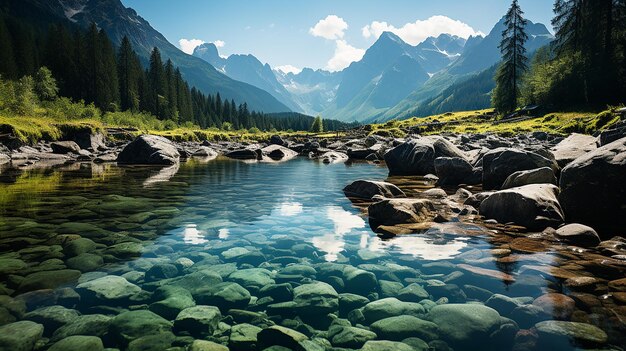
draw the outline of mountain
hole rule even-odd
[[[153,47],[158,47],[164,59],[171,59],[175,66],[179,67],[186,81],[205,93],[214,94],[219,92],[223,98],[232,99],[240,103],[246,102],[250,109],[267,112],[279,112],[290,111],[290,109],[267,92],[252,85],[237,81],[219,72],[211,65],[200,59],[184,53],[172,44],[132,9],[124,7],[120,0],[0,0],[0,4],[13,16],[29,22],[36,21],[44,29],[46,24],[63,22],[70,23],[86,28],[92,22],[105,31],[115,45],[119,46],[123,37],[128,36],[134,48],[144,63],[148,62],[149,56]]]
[[[273,70],[277,79],[293,97],[300,107],[309,115],[317,115],[329,107],[334,100],[336,95],[337,89],[341,81],[342,76],[342,72],[331,72],[323,70],[314,70],[309,68],[305,68],[299,73],[285,73],[279,70]]]
[[[416,46],[416,53],[420,63],[425,70],[430,73],[435,73],[448,66],[459,57],[460,57],[467,44],[466,40],[457,36],[453,36],[448,34],[442,34],[437,37],[430,37]]]
[[[491,66],[500,61],[501,57],[500,51],[498,47],[502,37],[502,32],[505,28],[503,17],[494,27],[485,38],[468,46],[459,58],[448,70],[451,74],[458,75],[479,72]],[[529,54],[552,41],[553,37],[545,26],[545,25],[528,21],[526,29],[529,38],[525,46]]]
[[[221,57],[217,47],[212,43],[206,43],[194,48],[193,56],[200,58],[209,63],[219,71],[231,78],[239,81],[244,82],[266,91],[282,103],[294,111],[304,111],[293,99],[292,96],[277,79],[271,67],[267,64],[263,64],[254,55],[231,55],[226,58]]]

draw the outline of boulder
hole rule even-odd
[[[561,241],[574,245],[584,247],[594,247],[598,245],[601,241],[599,236],[595,230],[591,227],[580,224],[572,223],[558,228],[554,234],[555,237]]]
[[[251,297],[250,292],[237,283],[229,282],[223,282],[225,283],[220,283],[203,286],[192,292],[193,296],[197,303],[207,305],[218,306],[223,313],[231,309],[245,309],[249,304]]]
[[[78,154],[81,149],[79,145],[76,142],[72,141],[55,141],[57,142],[52,142],[50,145],[53,151],[53,153],[58,154],[64,154],[73,153]]]
[[[214,158],[218,156],[218,152],[211,148],[206,146],[201,146],[201,147],[194,152],[193,152],[192,156],[196,157],[209,158]]]
[[[151,311],[169,320],[175,319],[178,314],[184,309],[195,306],[195,302],[190,292],[182,287],[174,286],[164,286],[159,288],[153,293],[153,299],[157,301],[148,306]]]
[[[588,135],[573,133],[550,149],[560,167],[564,167],[577,158],[587,153],[597,149],[598,138]]]
[[[321,282],[300,285],[293,290],[295,307],[301,315],[308,316],[317,316],[335,312],[338,311],[339,305],[339,296],[335,289],[329,284]]]
[[[581,223],[592,227],[597,230],[601,237],[608,238],[622,231],[626,226],[626,207],[623,202],[626,197],[626,184],[623,179],[626,172],[626,138],[624,138],[599,148],[576,159],[567,165],[562,171],[559,185],[561,189],[559,200],[565,213],[565,217],[568,222]]]
[[[267,156],[274,160],[288,160],[297,157],[298,153],[290,149],[283,146],[273,144],[275,145],[270,145],[260,150]]]
[[[402,342],[383,340],[371,340],[366,342],[360,350],[361,351],[416,351],[416,349],[410,345],[406,344]]]
[[[322,161],[322,162],[327,164],[336,163],[340,163],[345,162],[349,159],[348,155],[342,152],[334,151],[328,151],[316,156],[311,154],[310,158],[316,159]]]
[[[28,275],[21,281],[17,290],[17,291],[21,293],[35,290],[46,289],[53,289],[63,285],[73,283],[81,276],[81,272],[77,270],[62,269],[64,270],[57,270],[36,272]]]
[[[192,344],[190,345],[188,350],[191,351],[229,351],[229,348],[225,346],[211,341],[203,340],[194,340]],[[232,350],[236,350],[238,349],[234,349]]]
[[[438,214],[435,204],[431,200],[425,199],[385,199],[370,205],[368,208],[369,221],[372,228],[384,225],[392,226],[397,224],[418,223],[433,221]]]
[[[257,335],[262,329],[256,326],[245,323],[240,324],[233,325],[230,331],[229,343],[229,347],[233,350],[251,350],[255,348],[257,341]]]
[[[533,305],[538,307],[555,318],[556,319],[569,319],[574,312],[576,308],[576,304],[574,300],[568,296],[563,294],[555,293],[548,293],[543,295],[536,298],[532,303]]]
[[[43,307],[30,312],[24,315],[24,319],[35,322],[44,326],[47,335],[51,335],[54,331],[76,319],[79,315],[78,311],[57,305],[52,305],[54,306]]]
[[[507,223],[512,222],[532,230],[541,230],[549,226],[556,226],[563,222],[564,218],[563,213],[559,204],[557,197],[559,190],[556,186],[549,184],[534,184],[505,190],[497,191],[480,203],[480,214],[490,219],[494,219],[501,223]]]
[[[270,144],[275,145],[285,146],[287,144],[280,135],[272,135],[270,138]]]
[[[364,306],[362,312],[366,322],[371,323],[375,322],[379,320],[391,317],[395,317],[403,315],[407,315],[420,318],[423,317],[426,311],[422,305],[418,303],[408,302],[404,302],[392,297],[393,298],[385,298],[371,302]]]
[[[300,344],[304,341],[308,340],[307,336],[297,331],[284,327],[275,325],[262,330],[257,334],[258,345],[258,349],[262,350],[268,347],[276,345],[277,346],[282,346],[295,351],[305,351],[304,347]]]
[[[241,149],[235,150],[225,153],[225,156],[230,158],[244,160],[256,160],[262,158],[262,154],[260,150],[256,150],[249,148],[244,148],[246,149]]]
[[[572,343],[584,346],[600,346],[607,343],[608,337],[606,333],[596,326],[585,323],[551,320],[536,323],[535,327],[539,335],[539,342],[543,345],[548,346],[567,347],[571,347]]]
[[[36,343],[43,336],[44,327],[40,324],[30,321],[21,321],[0,326],[0,351],[30,351],[34,350]]]
[[[141,135],[124,147],[117,158],[117,164],[135,164],[158,165],[170,165],[179,163],[180,155],[175,144],[163,137],[151,135]]]
[[[435,175],[440,179],[437,182],[438,185],[449,185],[470,184],[477,184],[481,181],[480,177],[481,175],[479,170],[475,170],[473,166],[464,158],[458,157],[439,157],[434,160]]]
[[[174,322],[174,328],[178,331],[185,331],[194,336],[200,337],[205,336],[210,336],[217,330],[219,321],[221,320],[221,314],[219,308],[212,306],[194,306],[183,310],[179,313]]]
[[[154,335],[172,331],[172,323],[157,315],[152,312],[145,310],[135,310],[121,313],[111,320],[109,331],[110,335],[116,340],[124,345],[135,339],[149,335]]]
[[[104,336],[107,333],[112,317],[99,314],[91,314],[79,316],[55,331],[51,339],[52,341],[56,341],[75,335],[92,335],[100,337]]]
[[[380,181],[358,180],[346,186],[343,190],[345,195],[350,198],[356,198],[370,200],[375,196],[378,195],[388,198],[406,197],[403,191],[396,186],[390,183]]]
[[[331,342],[333,346],[337,347],[354,349],[358,349],[366,342],[370,340],[376,339],[377,335],[373,332],[365,329],[348,326],[332,326],[328,332],[328,338]]]
[[[496,310],[480,304],[446,304],[433,307],[430,311],[426,319],[434,323],[438,326],[441,338],[450,344],[454,349],[481,350],[502,350],[511,348],[496,342],[497,341],[512,343],[514,336],[518,329],[514,322],[502,318]]]
[[[483,188],[487,190],[500,189],[508,177],[512,174],[518,171],[530,170],[539,168],[550,167],[556,174],[559,169],[558,165],[555,160],[549,159],[536,153],[517,149],[507,148],[497,148],[486,153],[482,158],[483,172]]]
[[[416,337],[426,341],[431,341],[439,338],[439,328],[435,323],[412,316],[406,315],[400,315],[402,316],[391,317],[376,321],[370,327],[372,331],[374,331],[379,338],[387,340],[401,341],[407,338]]]
[[[411,139],[400,145],[388,151],[384,156],[390,175],[423,175],[435,173],[435,167],[434,162],[437,157],[457,157],[466,159],[464,152],[459,149],[445,138],[437,136],[428,136],[417,139]]]
[[[126,301],[132,296],[142,291],[142,289],[136,285],[129,282],[124,278],[119,276],[110,275],[79,284],[76,288],[77,291],[81,296],[84,301],[87,301],[103,303],[110,303]]]
[[[99,337],[95,336],[90,336],[76,335],[74,336],[70,336],[61,340],[57,342],[48,349],[50,351],[99,351],[105,350],[102,341]]]
[[[557,184],[557,179],[555,175],[553,170],[549,167],[540,168],[531,170],[515,172],[508,177],[507,178],[502,186],[502,189],[507,189],[526,185],[535,184]]]

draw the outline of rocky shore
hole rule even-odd
[[[102,136],[89,136],[89,142],[65,141],[0,150],[0,161],[24,168],[80,162],[116,162],[121,165],[174,166],[190,158],[212,159],[220,155],[249,162],[282,162],[301,155],[325,163],[365,161],[387,165],[390,177],[384,182],[364,179],[345,185],[344,194],[365,213],[373,230],[381,237],[398,239],[417,232],[446,242],[458,237],[476,237],[488,242],[482,247],[464,252],[454,261],[417,262],[409,257],[397,261],[379,252],[356,248],[353,257],[342,256],[335,262],[325,262],[318,250],[304,240],[305,234],[263,236],[253,233],[229,242],[216,241],[183,251],[180,243],[166,238],[158,246],[146,247],[136,240],[116,239],[104,229],[77,223],[58,224],[56,231],[65,237],[47,248],[25,246],[0,258],[0,350],[257,350],[517,350],[622,350],[626,328],[626,240],[622,237],[626,223],[626,136],[606,138],[574,134],[565,138],[539,133],[506,138],[493,135],[412,136],[402,139],[374,136],[329,140],[284,139],[279,136],[256,143],[226,142],[175,143],[160,137],[143,135],[130,142],[106,142]],[[135,206],[148,211],[151,205],[128,198],[110,199],[109,208]],[[513,283],[525,293],[509,296],[499,292]],[[99,269],[112,261],[125,262],[108,272]],[[2,223],[18,234],[23,223]],[[486,263],[495,263],[501,270],[485,268]],[[133,221],[147,222],[139,217],[127,220],[130,229]],[[25,257],[42,261],[33,266]]]

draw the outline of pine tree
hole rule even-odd
[[[120,96],[120,107],[122,111],[130,110],[133,111],[138,111],[140,103],[140,91],[139,93],[140,76],[142,72],[139,59],[133,49],[129,39],[126,35],[121,42],[117,60]]]
[[[117,65],[115,51],[106,33],[101,29],[98,34],[98,39],[99,56],[97,62],[97,96],[95,104],[103,110],[112,111],[116,111],[119,106],[119,90],[117,70]]]
[[[167,102],[166,117],[171,120],[178,121],[179,113],[177,105],[178,100],[177,95],[176,83],[175,78],[175,68],[170,58],[165,65],[166,91],[166,98]]]
[[[150,112],[154,114],[161,119],[165,119],[165,106],[164,102],[166,93],[166,80],[164,68],[159,49],[155,47],[153,50],[151,55],[148,76],[148,82],[150,89],[149,100]]]
[[[318,115],[313,121],[313,122],[310,128],[310,131],[314,133],[319,133],[323,132],[323,122],[321,116]]]
[[[46,67],[44,66],[39,68],[34,78],[34,90],[39,99],[43,101],[50,101],[56,99],[58,95],[59,90],[57,86],[56,81],[53,77],[51,71]]]
[[[523,17],[523,12],[519,6],[518,0],[513,0],[510,8],[505,16],[505,29],[502,34],[502,40],[499,46],[502,54],[503,61],[498,70],[496,76],[496,86],[493,98],[493,104],[497,111],[505,113],[511,112],[516,108],[519,95],[519,86],[522,76],[527,69],[527,61],[525,44],[528,39],[525,29],[527,22]]]

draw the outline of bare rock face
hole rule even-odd
[[[171,165],[179,162],[180,155],[174,143],[163,137],[151,135],[141,135],[132,142],[127,145],[118,156],[117,161],[120,164],[135,164],[158,165]]]
[[[559,183],[561,190],[559,200],[563,207],[567,221],[585,224],[595,228],[603,238],[608,238],[623,230],[626,225],[626,207],[624,203],[626,196],[626,137],[601,147],[574,160],[563,169]]]
[[[549,159],[536,153],[512,148],[499,148],[490,151],[485,154],[482,159],[483,169],[483,188],[487,190],[500,189],[510,175],[516,172],[546,167],[550,168],[556,173],[560,170],[555,160]]]
[[[574,133],[569,136],[560,142],[550,150],[554,155],[560,167],[564,167],[569,163],[581,156],[596,149],[597,149],[597,138],[592,136]]]
[[[423,175],[435,173],[435,159],[439,157],[456,157],[466,159],[467,157],[463,151],[458,148],[445,138],[437,136],[430,136],[417,139],[411,139],[387,152],[384,156],[386,162],[389,169],[390,175]]]
[[[524,171],[519,171],[512,174],[506,179],[502,187],[503,189],[507,189],[531,184],[557,184],[557,179],[555,175],[553,170],[549,167],[545,167],[536,169]]]
[[[507,223],[512,222],[532,230],[541,230],[549,226],[556,226],[564,221],[563,212],[557,198],[559,190],[555,185],[549,184],[534,184],[500,191],[498,191],[492,194],[480,204],[480,214],[490,219],[494,219],[501,223]]]
[[[369,200],[378,195],[388,198],[406,197],[403,191],[396,186],[390,183],[380,181],[358,180],[346,186],[343,190],[347,197],[364,199]]]

